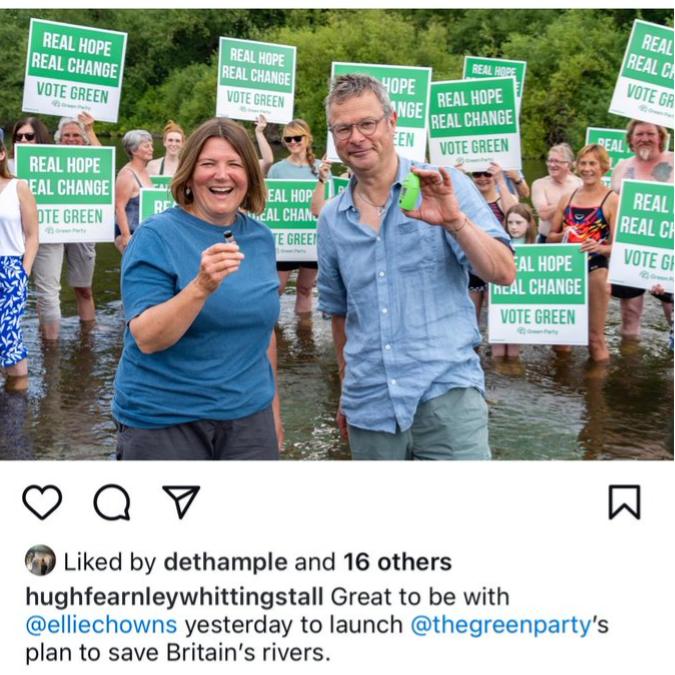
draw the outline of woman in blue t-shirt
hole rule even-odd
[[[287,158],[276,163],[269,169],[268,178],[281,179],[311,179],[325,184],[326,180],[319,172],[322,162],[316,158],[312,145],[313,137],[309,126],[304,120],[294,119],[284,129],[282,137],[283,143],[290,153]],[[312,311],[312,302],[313,288],[316,280],[318,267],[316,262],[298,261],[277,262],[277,268],[280,284],[279,295],[282,295],[293,270],[299,269],[296,285],[296,314],[303,314]],[[329,174],[328,180],[332,179]]]
[[[203,124],[187,140],[171,188],[177,206],[145,220],[131,240],[122,262],[122,297],[127,323],[123,352],[116,376],[112,411],[118,427],[117,455],[122,459],[278,459],[283,436],[276,383],[276,346],[274,327],[279,315],[278,281],[275,269],[275,245],[270,229],[243,212],[260,214],[265,208],[265,184],[255,151],[244,127],[228,119],[213,119]]]

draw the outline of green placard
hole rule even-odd
[[[217,99],[217,115],[243,120],[255,120],[258,115],[263,114],[269,123],[286,123],[293,118],[295,84],[296,50],[295,46],[290,46],[221,37],[220,42]]]
[[[502,59],[467,56],[465,56],[464,67],[463,79],[480,79],[500,77],[513,77],[516,81],[516,91],[518,112],[520,113],[522,99],[527,65],[526,61],[517,61]]]
[[[96,120],[116,122],[122,83],[127,34],[112,31],[32,19],[30,27],[24,89],[23,110],[27,112],[76,117],[80,111],[88,111]]]
[[[348,187],[350,179],[346,178],[334,177],[333,179],[334,191],[334,195],[338,195],[344,191]]]
[[[115,149],[110,147],[89,147],[19,144],[15,146],[17,176],[27,181],[37,201],[40,226],[40,241],[47,243],[113,241],[114,211]]]
[[[173,176],[161,175],[151,175],[150,178],[153,184],[156,188],[169,187],[173,179]]]
[[[507,287],[490,284],[489,329],[490,342],[497,343],[530,344],[565,344],[584,345],[588,343],[588,287],[587,256],[579,251],[579,245],[560,244],[556,245],[515,245],[515,256],[517,275],[514,283]]]
[[[673,91],[674,73],[673,59],[674,29],[639,20],[634,23],[610,106],[610,112],[630,118],[673,128],[674,95]]]
[[[159,188],[142,188],[140,191],[140,222],[151,216],[165,211],[175,205],[171,192],[164,186]]]
[[[432,74],[431,68],[376,64],[332,62],[332,77],[353,73],[361,73],[370,75],[383,83],[389,95],[392,105],[398,116],[394,141],[395,147],[400,154],[415,161],[425,161],[426,152],[430,86]],[[332,136],[329,134],[328,157],[333,160],[338,160]]]
[[[461,80],[432,83],[431,90],[429,146],[432,164],[450,165],[461,164],[468,170],[485,171],[494,160],[506,169],[521,169],[520,141],[515,88],[515,80],[511,77],[477,80]]]
[[[623,180],[619,209],[610,265],[609,277],[612,283],[650,289],[656,284],[660,284],[669,292],[673,292],[674,241],[673,232],[673,186],[659,182]]]
[[[316,184],[315,180],[301,180],[267,179],[268,196],[265,210],[259,219],[271,229],[274,235],[278,261],[289,261],[293,260],[316,261],[316,233],[317,219],[311,214],[311,201]]]

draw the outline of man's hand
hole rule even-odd
[[[347,419],[345,415],[342,413],[341,404],[339,404],[337,413],[336,417],[336,421],[341,434],[343,438],[348,440],[349,436]]]
[[[462,227],[465,216],[462,212],[448,171],[440,166],[439,171],[431,170],[424,170],[413,166],[412,170],[420,179],[422,201],[418,209],[403,212],[409,217],[423,221],[431,225],[443,226],[448,231],[456,230]]]

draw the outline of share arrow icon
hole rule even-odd
[[[199,486],[163,486],[163,490],[173,499],[176,506],[178,516],[181,521],[189,509],[201,487]]]

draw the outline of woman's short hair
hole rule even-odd
[[[325,108],[327,120],[329,127],[331,123],[330,116],[330,109],[333,104],[341,104],[346,100],[356,96],[360,96],[370,91],[375,94],[382,106],[384,115],[388,118],[394,110],[387,90],[383,84],[373,76],[361,73],[351,73],[335,77],[330,84],[330,91],[325,100]]]
[[[246,129],[242,126],[228,118],[212,118],[204,123],[190,135],[181,152],[180,162],[171,184],[171,192],[176,203],[185,208],[193,203],[194,197],[191,190],[188,190],[188,184],[194,173],[195,168],[206,142],[212,138],[220,138],[230,143],[242,160],[248,181],[248,189],[240,208],[255,214],[261,214],[265,208],[267,192],[265,182],[255,149]]]
[[[39,118],[33,116],[30,116],[19,119],[14,126],[12,132],[12,143],[15,143],[16,134],[22,126],[29,125],[32,127],[36,135],[35,143],[40,144],[51,144],[51,139],[50,134],[46,126]]]
[[[136,129],[127,132],[124,136],[122,142],[123,148],[129,158],[133,158],[133,153],[137,151],[141,143],[148,141],[152,143],[154,138],[152,136],[148,131]]]
[[[610,158],[605,147],[599,144],[588,144],[581,149],[577,154],[576,161],[577,165],[582,157],[588,154],[595,153],[597,157],[603,176],[611,167],[611,163]]]
[[[172,120],[169,120],[165,126],[163,130],[163,138],[165,139],[168,134],[173,133],[177,133],[181,135],[184,142],[187,136],[181,126],[176,123]]]
[[[630,150],[634,152],[634,149],[632,141],[635,129],[639,125],[648,125],[652,123],[631,119],[628,124],[626,130],[626,136],[627,144]],[[653,124],[653,125],[657,131],[659,138],[659,151],[663,152],[667,149],[668,133],[664,127]]]
[[[61,142],[62,133],[64,127],[73,124],[77,125],[80,130],[81,135],[86,145],[90,145],[90,141],[83,123],[76,118],[62,117],[59,121],[58,127],[54,135],[54,139],[57,144]]]
[[[574,163],[574,153],[571,147],[568,143],[561,143],[555,145],[550,148],[548,152],[549,157],[551,152],[555,152],[563,156],[567,162],[571,165]]]

